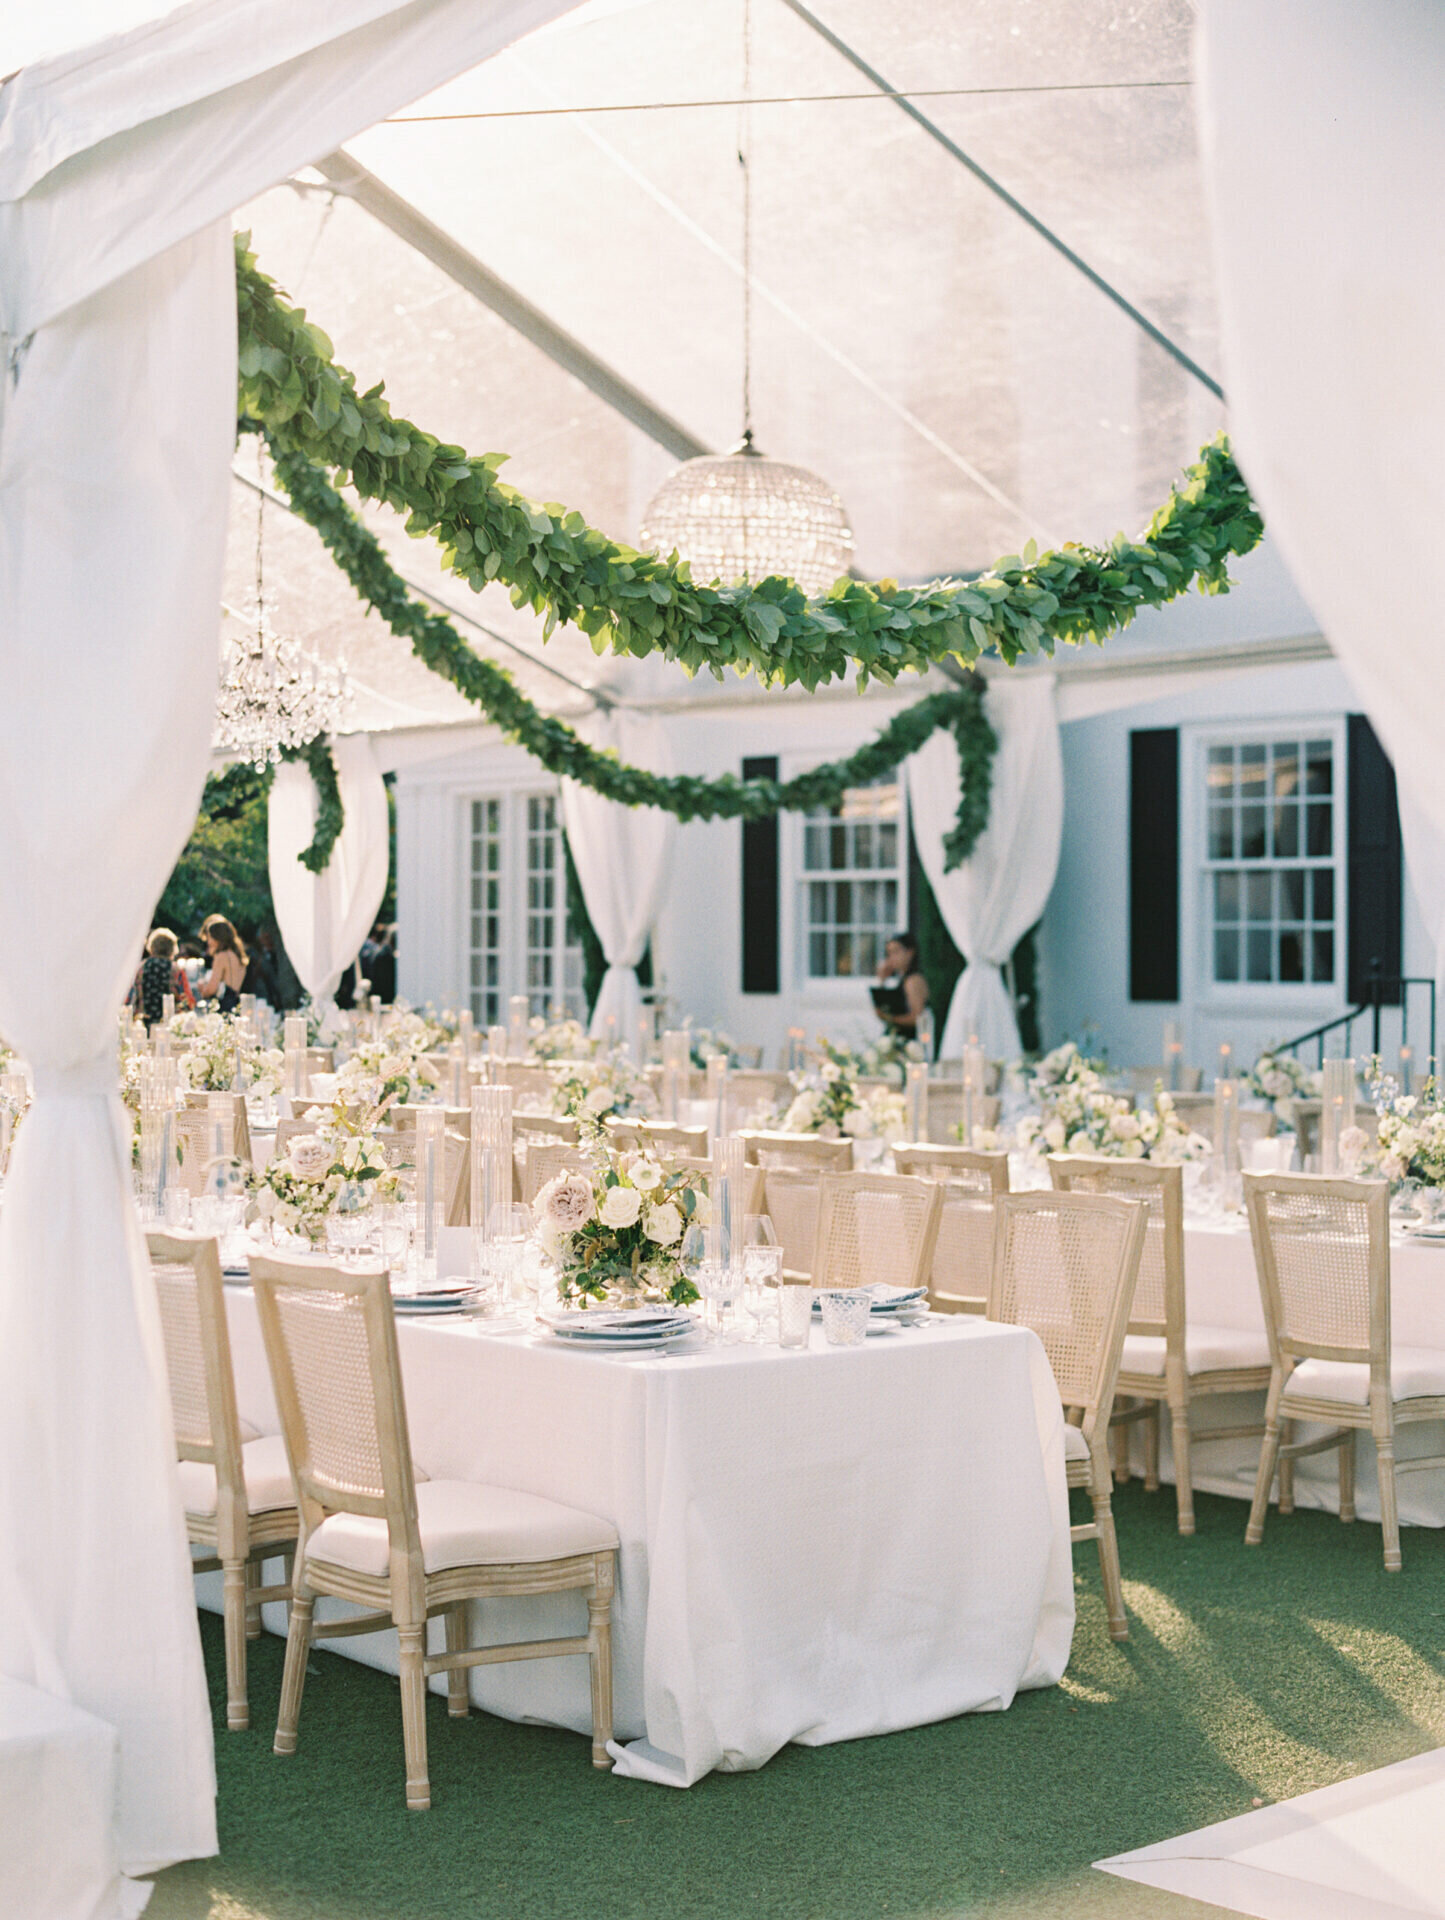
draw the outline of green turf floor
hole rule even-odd
[[[957,1915],[1050,1916],[1050,1920],[1216,1920],[1222,1912],[1090,1871],[1090,1863],[1445,1743],[1445,1533],[1407,1529],[1403,1574],[1383,1573],[1379,1527],[1308,1512],[1271,1520],[1262,1549],[1243,1548],[1244,1502],[1200,1496],[1198,1536],[1182,1541],[1174,1531],[1172,1489],[1148,1496],[1134,1483],[1116,1499],[1132,1639],[1118,1648],[1106,1636],[1093,1546],[1076,1548],[1079,1619],[1070,1669],[1060,1688],[1020,1695],[1011,1710],[820,1749],[787,1748],[758,1773],[712,1776],[684,1793],[593,1772],[583,1737],[476,1716],[454,1723],[433,1695],[429,1723],[433,1810],[406,1813],[396,1681],[322,1650],[313,1657],[296,1757],[282,1761],[270,1753],[283,1643],[268,1635],[252,1647],[253,1732],[225,1734],[220,1621],[202,1616],[218,1733],[220,1858],[178,1866],[159,1878],[149,1920],[760,1920],[940,1920]]]

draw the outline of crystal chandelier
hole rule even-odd
[[[259,771],[278,762],[283,751],[338,730],[351,696],[345,668],[322,661],[298,642],[275,634],[265,599],[263,572],[264,496],[258,496],[254,610],[238,615],[226,608],[245,631],[223,634],[213,748],[249,762]]]
[[[744,103],[737,149],[742,178],[743,432],[741,443],[727,454],[690,459],[666,479],[645,510],[637,536],[640,549],[679,554],[699,582],[749,580],[755,583],[773,574],[791,578],[811,596],[822,593],[850,568],[854,538],[841,499],[827,483],[806,469],[767,458],[754,447],[751,419],[752,274],[751,247],[751,180],[746,133],[749,109]],[[743,26],[744,101],[750,94],[751,8],[745,0]]]

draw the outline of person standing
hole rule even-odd
[[[164,996],[170,994],[191,1008],[195,1003],[187,976],[176,964],[177,938],[169,929],[159,928],[152,931],[146,942],[145,953],[132,990],[131,998],[148,1030],[161,1021],[164,1014]]]
[[[248,964],[246,949],[234,927],[224,916],[213,914],[203,924],[202,929],[210,959],[210,972],[196,987],[196,997],[215,1001],[217,1011],[227,1014],[235,1010],[245,986]]]
[[[916,1037],[919,1020],[929,1002],[928,983],[918,965],[918,940],[911,931],[902,931],[888,940],[878,972],[880,985],[871,990],[874,1007],[886,1027],[907,1042]]]

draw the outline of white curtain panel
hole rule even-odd
[[[204,0],[96,47],[24,69],[0,90],[0,814],[1,1031],[33,1064],[36,1096],[14,1153],[0,1238],[0,1674],[77,1703],[119,1732],[118,1857],[131,1873],[216,1849],[211,1730],[179,1504],[158,1315],[132,1203],[128,1146],[116,1090],[115,1021],[156,898],[193,822],[210,748],[235,402],[235,301],[228,213],[256,193],[563,10],[555,0]],[[66,1806],[52,1795],[55,1847],[66,1845]]]
[[[1445,781],[1439,770],[1445,723],[1445,640],[1430,566],[1445,518],[1445,357],[1441,350],[1445,273],[1441,183],[1445,178],[1445,8],[1436,0],[1393,0],[1386,7],[1336,0],[1206,0],[1200,19],[1201,121],[1222,318],[1223,371],[1236,450],[1273,535],[1420,811],[1445,833]]]
[[[587,909],[608,963],[592,1015],[590,1033],[602,1034],[609,1015],[615,1016],[618,1036],[630,1038],[642,1004],[635,968],[643,957],[650,931],[666,895],[677,826],[671,814],[653,807],[631,808],[605,800],[574,781],[561,782],[564,824]],[[625,763],[668,774],[673,764],[663,720],[616,712],[584,721],[578,728],[593,746],[615,749]]]
[[[305,764],[284,762],[277,768],[268,805],[268,861],[273,900],[282,940],[303,987],[318,1001],[330,1000],[376,918],[386,889],[389,870],[389,820],[386,791],[370,736],[359,733],[331,741],[345,821],[326,869],[315,875],[297,857],[312,843],[318,800],[315,784]]]
[[[1409,787],[1402,783],[1398,784],[1398,800],[1407,873],[1427,933],[1434,946],[1437,1013],[1445,1016],[1445,833],[1440,830]]]
[[[1018,941],[1041,915],[1056,876],[1063,827],[1063,772],[1053,675],[1032,673],[1015,680],[1001,674],[989,678],[985,710],[1000,742],[994,760],[989,823],[970,858],[951,873],[944,871],[943,837],[954,824],[960,791],[958,754],[951,734],[939,729],[906,763],[910,813],[919,856],[948,931],[966,960],[944,1022],[939,1056],[956,1059],[973,1035],[991,1058],[1014,1059],[1022,1050],[1014,1008],[1001,971]]]

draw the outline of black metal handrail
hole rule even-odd
[[[1345,1053],[1353,1054],[1352,1033],[1354,1024],[1361,1019],[1369,1019],[1371,1026],[1371,1054],[1378,1055],[1381,1049],[1381,1016],[1385,1005],[1400,1006],[1402,1053],[1409,1045],[1410,988],[1422,988],[1426,991],[1428,1008],[1426,1057],[1433,1062],[1436,1057],[1436,982],[1430,977],[1383,976],[1372,971],[1367,997],[1349,1011],[1281,1045],[1278,1051],[1296,1053],[1313,1042],[1317,1048],[1317,1066],[1323,1067],[1326,1039],[1343,1028],[1345,1033]]]

